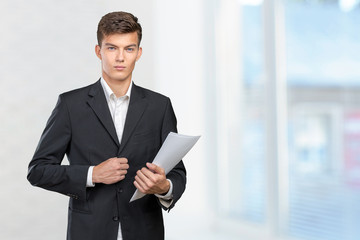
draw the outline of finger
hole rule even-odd
[[[150,190],[155,186],[157,181],[155,176],[156,175],[152,173],[147,169],[145,168],[141,170],[148,171],[148,173],[152,174],[153,177],[152,178],[148,178],[140,169],[138,172],[137,177],[141,180],[140,184],[143,183],[142,185],[145,190],[149,193],[149,189]]]
[[[129,165],[127,164],[120,164],[120,167],[119,168],[124,170],[129,169]]]
[[[117,170],[117,175],[126,175],[127,174],[127,170],[119,170],[118,172]]]
[[[145,193],[147,192],[141,187],[137,181],[134,181],[134,184],[135,186],[140,192]]]
[[[125,179],[125,175],[120,175],[119,178],[118,182],[119,181],[120,181],[124,179]]]
[[[137,174],[136,176],[140,178],[142,181],[143,182],[148,182],[149,180],[146,175],[141,171],[143,170],[139,170],[138,169]]]
[[[125,175],[120,175],[122,176],[118,176],[110,178],[109,178],[103,181],[103,183],[108,184],[112,184],[120,181],[124,179],[125,177]]]
[[[117,161],[116,161],[112,163],[112,168],[116,170],[125,170],[129,168],[129,165],[127,164],[122,164]]]
[[[128,159],[126,158],[117,158],[117,160],[120,164],[124,164],[128,163]]]
[[[156,177],[155,173],[154,173],[150,170],[144,167],[145,168],[143,168],[139,171],[145,176],[147,180],[149,180],[153,182],[156,182]]]
[[[151,163],[147,162],[149,163],[146,163],[146,166],[151,170],[154,172],[159,173],[157,174],[165,175],[165,173],[164,169],[159,166],[155,164]]]
[[[139,176],[135,176],[135,180],[137,183],[143,190],[144,191],[146,192],[149,188],[149,187],[146,182],[142,180]]]

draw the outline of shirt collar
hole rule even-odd
[[[116,96],[104,79],[101,76],[101,84],[103,88],[107,101],[109,101],[111,96],[114,95],[116,98]],[[124,96],[126,96],[130,99],[131,92],[132,86],[132,82],[131,82],[127,91]]]

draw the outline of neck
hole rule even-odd
[[[128,90],[129,87],[131,83],[131,79],[130,78],[127,80],[112,80],[106,79],[103,75],[103,78],[109,86],[112,91],[113,91],[116,96],[116,97],[120,97],[125,95]]]

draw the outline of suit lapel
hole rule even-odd
[[[119,153],[123,150],[126,144],[143,114],[148,104],[141,88],[133,84],[131,92],[130,101],[127,113],[124,129],[120,148]]]
[[[120,146],[116,131],[107,102],[104,93],[100,80],[99,81],[95,83],[89,92],[89,97],[88,101],[87,101],[89,105],[93,110],[98,118],[112,138],[117,145]]]

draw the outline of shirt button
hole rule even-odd
[[[119,192],[117,193],[122,193],[124,191],[122,190],[124,189],[120,188],[116,190]]]
[[[118,216],[114,216],[113,219],[113,221],[118,221],[119,220]]]

